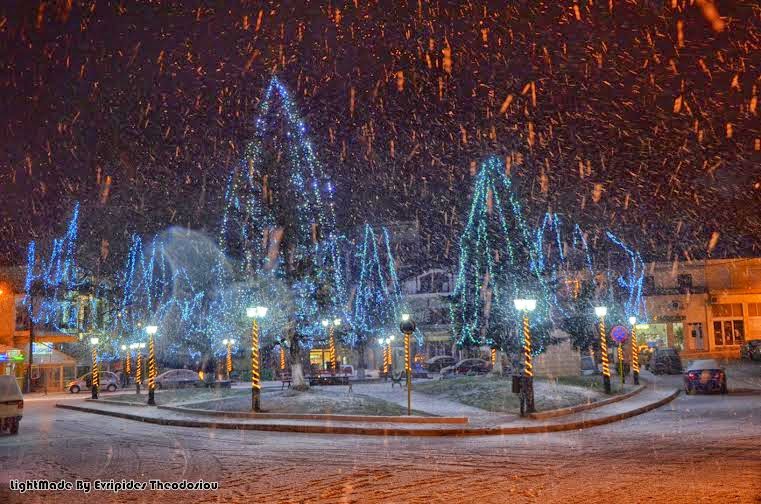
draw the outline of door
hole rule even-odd
[[[699,351],[704,350],[704,343],[703,330],[702,323],[695,323],[691,325],[690,335],[691,337],[692,348]]]

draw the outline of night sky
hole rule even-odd
[[[453,265],[476,164],[492,153],[504,157],[527,211],[535,220],[550,209],[598,235],[607,228],[639,248],[648,260],[761,254],[761,8],[756,1],[665,0],[433,1],[267,2],[5,1],[0,6],[0,237],[0,263],[20,264],[27,241],[62,233],[74,201],[82,201],[82,242],[102,253],[104,243],[117,259],[131,232],[154,233],[174,224],[216,233],[226,177],[254,132],[254,113],[271,76],[275,73],[295,97],[324,169],[337,182],[339,222],[347,231],[361,224],[420,219],[423,251],[435,262]]]

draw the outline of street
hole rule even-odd
[[[55,401],[83,399],[64,396],[28,400],[19,436],[0,436],[0,502],[160,502],[182,499],[191,502],[640,502],[761,502],[761,395],[747,394],[724,396],[679,396],[675,401],[652,412],[625,421],[574,432],[536,435],[452,438],[386,438],[367,436],[328,436],[247,431],[222,431],[154,425],[54,408]],[[219,490],[215,492],[49,492],[31,492],[23,495],[9,490],[10,479],[107,479],[219,481]],[[664,381],[677,383],[676,376]]]

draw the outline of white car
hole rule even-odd
[[[99,391],[105,391],[112,392],[118,389],[119,385],[119,379],[115,373],[107,371],[99,371]],[[70,381],[67,385],[67,389],[72,393],[78,393],[83,389],[90,389],[92,383],[90,371],[84,375],[74,380]]]
[[[24,400],[16,379],[14,376],[6,375],[0,375],[0,430],[9,430],[10,434],[14,435],[18,433],[19,425],[23,415]]]

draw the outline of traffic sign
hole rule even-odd
[[[628,332],[625,327],[620,325],[616,325],[611,328],[610,335],[613,340],[620,344],[624,342],[628,337]]]

